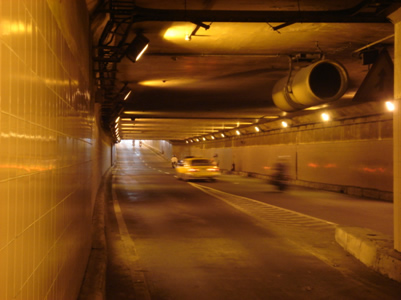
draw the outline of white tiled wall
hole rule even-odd
[[[78,58],[72,49],[73,43],[66,36],[60,26],[62,10],[56,11],[57,5],[69,6],[70,11],[77,10],[84,1],[8,0],[0,0],[0,7],[0,225],[0,299],[75,299],[79,290],[90,246],[90,227],[92,207],[91,196],[93,114],[90,109],[90,89],[88,53],[81,53]],[[80,32],[81,36],[76,36],[76,46],[86,40],[89,44],[85,23],[75,25],[77,30],[70,35]],[[86,45],[80,49],[88,49]]]

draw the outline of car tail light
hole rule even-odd
[[[188,171],[191,172],[197,172],[200,170],[196,168],[189,168]]]
[[[219,170],[219,168],[218,167],[214,167],[212,168],[208,168],[207,171],[214,172],[218,172]]]

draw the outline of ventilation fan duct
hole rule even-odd
[[[288,81],[288,77],[283,78],[277,82],[273,88],[272,97],[276,106],[282,110],[287,112],[301,110],[310,107],[326,103],[340,99],[347,89],[348,83],[348,74],[344,67],[339,63],[332,60],[321,60],[299,70]]]

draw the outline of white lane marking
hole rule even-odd
[[[149,289],[145,276],[138,262],[139,258],[136,249],[135,244],[130,235],[122,214],[121,208],[118,201],[117,195],[115,191],[115,178],[113,175],[112,180],[112,194],[113,206],[117,221],[121,238],[123,242],[126,254],[125,256],[128,262],[129,266],[130,274],[133,282],[135,294],[137,299],[144,300],[151,300]]]
[[[321,219],[308,215],[276,206],[262,202],[257,200],[228,193],[219,190],[189,182],[193,186],[210,195],[223,201],[247,214],[259,219],[273,221],[274,223],[285,224],[303,224],[306,226],[311,226],[315,227],[320,225],[332,227],[337,226],[338,224]]]
[[[225,202],[229,205],[265,224],[268,226],[275,224],[281,226],[295,225],[298,228],[303,228],[309,226],[317,230],[333,230],[338,224],[300,213],[262,202],[249,198],[227,193],[214,189],[189,182],[194,187],[212,196]],[[316,247],[312,245],[305,244],[304,240],[290,239],[288,241],[301,248],[305,251],[311,254],[323,262],[339,271],[346,276],[350,276],[349,272],[345,269],[339,268],[336,267],[336,261]]]

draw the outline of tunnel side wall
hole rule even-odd
[[[46,1],[15,0],[0,2],[0,56],[1,62],[0,85],[0,237],[0,299],[77,299],[91,247],[91,222],[96,192],[103,173],[111,164],[111,144],[98,127],[91,83],[89,20],[84,1]]]
[[[392,201],[393,181],[393,163],[392,118],[387,115],[362,117],[326,123],[318,123],[273,130],[261,133],[238,137],[234,137],[200,143],[192,143],[185,145],[174,143],[172,151],[180,158],[189,155],[216,157],[222,170],[231,171],[235,163],[235,172],[249,176],[258,176],[268,179],[272,173],[272,169],[276,161],[280,158],[287,160],[289,171],[293,184],[385,200]]]

